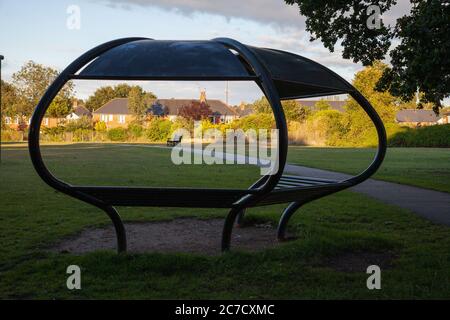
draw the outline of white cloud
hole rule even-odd
[[[267,24],[267,23],[282,26],[294,26],[304,28],[304,17],[299,14],[298,6],[289,6],[282,0],[224,0],[220,1],[200,0],[100,0],[110,6],[117,6],[125,9],[129,9],[131,5],[157,7],[165,10],[174,11],[186,15],[191,15],[195,13],[204,13],[218,15],[228,18],[241,18],[255,21]]]

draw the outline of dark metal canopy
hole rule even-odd
[[[146,39],[129,42],[113,48],[101,54],[81,71],[76,77],[88,79],[184,80],[258,80],[252,66],[238,53],[218,39],[210,41],[163,41]],[[352,89],[347,82],[328,69],[315,62],[300,56],[288,52],[242,45],[254,53],[270,74],[281,99],[289,99],[346,93]]]

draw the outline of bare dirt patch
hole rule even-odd
[[[162,252],[181,252],[196,253],[208,255],[221,254],[221,238],[224,219],[213,219],[205,220],[189,218],[182,218],[168,221],[125,223],[128,245],[128,252],[137,253]],[[100,250],[116,250],[116,238],[113,226],[101,228],[90,228],[73,237],[65,239],[49,250],[54,252],[80,254]],[[252,252],[261,250],[278,245],[275,231],[270,225],[265,224],[261,225],[247,226],[243,228],[234,228],[232,236],[232,249]]]
[[[395,253],[387,251],[389,252],[378,253],[370,252],[354,252],[341,254],[334,257],[328,258],[324,265],[324,266],[329,267],[337,271],[344,272],[366,272],[368,266],[373,265],[377,265],[383,270],[389,269],[393,267],[393,262],[397,256]]]

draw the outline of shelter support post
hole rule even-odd
[[[285,208],[280,219],[277,230],[277,239],[280,241],[284,241],[286,238],[286,233],[287,225],[289,221],[292,216],[303,204],[302,202],[291,202],[288,207]]]

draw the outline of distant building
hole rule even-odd
[[[78,105],[78,101],[76,100],[75,100],[72,107],[72,112],[68,115],[66,117],[67,120],[77,120],[83,117],[87,117],[92,118],[92,113],[85,107],[81,105]]]
[[[328,103],[330,105],[331,109],[343,112],[345,111],[344,107],[346,103],[345,99],[344,101],[336,100],[296,100],[300,105],[311,108],[313,110],[314,110],[316,106],[315,106],[317,102],[321,102],[320,101]]]
[[[160,113],[163,113],[165,117],[166,115],[172,122],[177,118],[182,107],[188,106],[193,102],[202,102],[201,100],[191,99],[173,99],[159,99],[155,100],[149,110],[153,115],[160,115],[158,114],[154,114],[154,110],[161,110]],[[206,102],[210,108],[212,112],[210,118],[211,122],[216,123],[228,123],[234,120],[240,116],[234,110],[228,106],[223,102],[219,100],[212,99],[208,99]]]
[[[116,98],[111,100],[96,110],[92,113],[93,117],[92,118],[95,123],[101,121],[105,122],[108,128],[123,127],[135,119],[135,117],[129,109],[128,106],[128,98]]]
[[[406,110],[401,110],[397,112],[395,120],[398,124],[406,126],[414,127],[435,125],[439,123],[443,117],[436,115],[433,110],[413,109],[404,109]],[[448,123],[448,115],[446,120]]]
[[[169,120],[173,121],[177,118],[182,107],[188,106],[193,102],[204,102],[209,106],[212,112],[210,119],[212,123],[228,123],[239,117],[235,110],[234,110],[221,101],[214,99],[206,99],[206,93],[202,91],[199,99],[156,99],[151,102],[147,112],[150,115],[168,118]],[[93,122],[101,121],[105,122],[108,128],[123,126],[127,126],[128,123],[135,119],[135,117],[129,109],[128,106],[128,98],[117,98],[112,100],[93,112]]]
[[[31,121],[31,117],[22,117],[18,116],[10,117],[8,116],[4,118],[5,125],[6,124],[10,129],[17,130],[18,130],[21,125],[25,127],[29,126]],[[65,119],[65,118],[44,117],[42,123],[41,122],[41,127],[45,127],[50,128],[55,127],[64,123]]]

